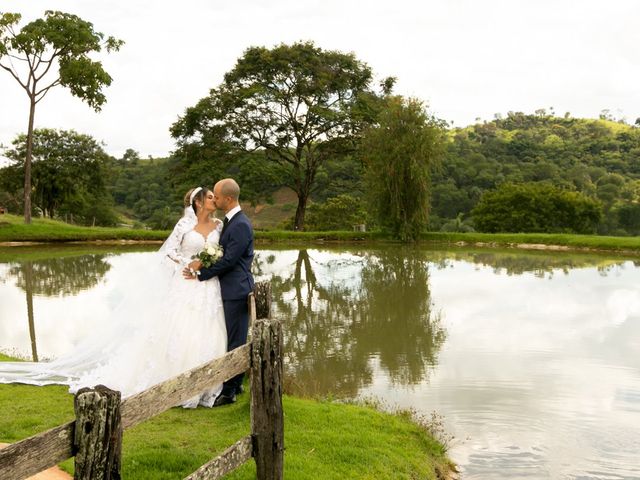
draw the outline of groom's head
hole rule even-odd
[[[214,186],[213,192],[214,194],[214,201],[217,208],[222,210],[226,213],[237,206],[239,201],[240,188],[236,181],[230,178],[226,178],[217,182]]]

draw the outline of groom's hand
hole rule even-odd
[[[191,269],[187,267],[183,269],[182,274],[183,272],[183,277],[188,280],[193,280],[197,278],[197,275],[194,270]]]
[[[192,261],[194,262],[189,263],[187,267],[183,269],[183,277],[188,280],[193,280],[197,278],[197,273],[202,266],[202,263],[198,260]]]

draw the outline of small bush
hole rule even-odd
[[[324,203],[319,204],[315,203],[311,204],[308,208],[305,220],[305,229],[311,231],[323,231],[352,230],[354,224],[368,224],[368,218],[362,200],[347,194],[342,194],[335,197],[330,198]]]

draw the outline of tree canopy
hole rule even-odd
[[[439,229],[445,219],[452,219],[461,214],[467,218],[484,193],[506,183],[546,182],[563,189],[576,191],[602,202],[604,214],[597,228],[598,233],[621,235],[632,233],[629,214],[640,201],[640,129],[619,121],[572,118],[569,114],[559,117],[540,110],[533,115],[510,111],[504,118],[497,116],[496,120],[449,130],[446,157],[442,163],[442,168],[434,172],[431,228]]]
[[[321,165],[328,160],[353,150],[355,135],[373,119],[370,106],[372,73],[368,66],[356,59],[355,55],[334,51],[325,51],[309,42],[278,46],[274,48],[254,47],[247,49],[232,70],[225,75],[223,83],[210,91],[209,95],[187,110],[185,114],[172,128],[172,133],[182,147],[192,144],[204,149],[211,143],[206,140],[214,137],[220,145],[225,144],[246,152],[257,150],[263,151],[265,159],[281,167],[282,182],[294,190],[299,198],[294,224],[296,229],[303,229],[306,206]]]
[[[360,152],[366,168],[365,177],[371,206],[379,224],[392,232],[394,236],[403,240],[415,240],[426,227],[428,219],[431,193],[431,174],[433,167],[441,161],[444,150],[444,124],[428,114],[420,101],[390,95],[378,119],[378,125],[370,128],[364,133]]]
[[[53,218],[58,214],[63,215],[68,214],[75,215],[75,220],[82,223],[96,223],[102,225],[112,225],[116,223],[116,217],[110,208],[113,202],[107,190],[109,181],[108,170],[110,158],[104,151],[102,145],[90,136],[70,130],[36,129],[33,135],[33,205],[42,211],[43,215]],[[7,175],[0,181],[5,190],[16,191],[20,188],[21,180],[19,172],[23,169],[27,139],[25,134],[18,136],[12,143],[13,147],[6,152],[7,157],[14,162],[12,166],[6,168]]]

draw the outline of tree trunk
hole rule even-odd
[[[39,361],[38,357],[34,318],[33,303],[33,263],[28,261],[24,263],[24,270],[25,288],[27,307],[29,329],[32,353],[32,358],[35,363]]]
[[[298,193],[298,203],[295,216],[294,227],[294,231],[302,231],[304,228],[304,221],[306,210],[307,203],[308,199],[308,191],[303,191]]]
[[[35,96],[30,96],[30,106],[29,121],[27,135],[27,140],[25,164],[24,189],[24,220],[25,224],[30,224],[32,219],[31,216],[31,167],[32,159],[33,137],[35,110],[36,103],[35,102]]]

